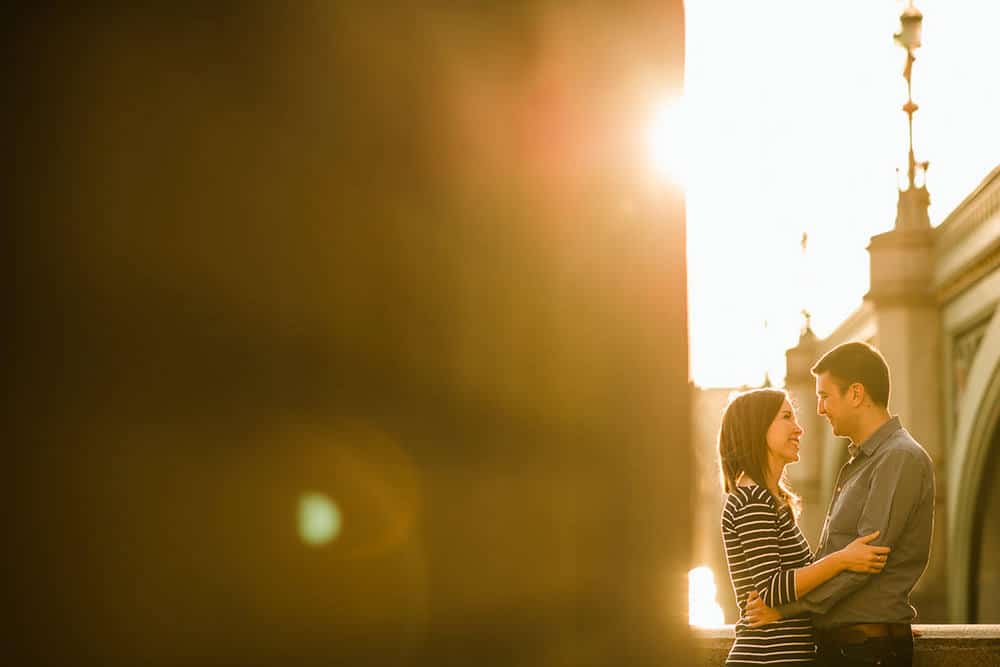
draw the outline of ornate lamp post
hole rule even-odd
[[[904,9],[900,17],[901,31],[893,35],[895,41],[906,50],[907,56],[903,74],[907,84],[907,101],[902,108],[908,118],[909,141],[908,162],[908,181],[906,190],[900,188],[896,223],[897,227],[930,226],[927,210],[929,203],[929,195],[924,183],[916,187],[916,176],[919,167],[925,181],[929,162],[916,162],[913,146],[913,114],[920,107],[913,102],[911,78],[913,61],[915,61],[914,50],[921,46],[922,13],[914,7],[911,0],[910,4]]]

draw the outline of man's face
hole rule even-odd
[[[825,416],[831,425],[834,435],[844,438],[851,430],[851,425],[853,421],[853,407],[848,400],[849,389],[843,393],[829,372],[823,372],[816,377],[817,410],[818,414]]]

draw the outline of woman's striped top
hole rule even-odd
[[[810,548],[787,507],[779,510],[774,498],[765,487],[752,485],[738,488],[727,497],[722,514],[722,530],[730,576],[740,611],[740,619],[735,628],[736,637],[725,665],[791,665],[812,661],[814,657],[814,641],[811,622],[808,617],[785,619],[756,628],[749,628],[745,619],[747,594],[755,588],[765,603],[772,608],[795,600],[794,570],[812,563]]]

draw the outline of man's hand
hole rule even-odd
[[[748,594],[747,600],[745,616],[750,628],[755,628],[766,624],[775,622],[783,618],[779,611],[767,606],[759,596],[755,589]]]

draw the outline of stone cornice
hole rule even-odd
[[[934,231],[936,245],[939,252],[946,252],[959,243],[978,226],[1000,210],[1000,165],[992,170],[976,189],[963,200]]]
[[[985,277],[995,271],[1000,270],[1000,237],[964,267],[962,271],[956,272],[934,290],[934,298],[936,303],[943,304],[951,301]]]

